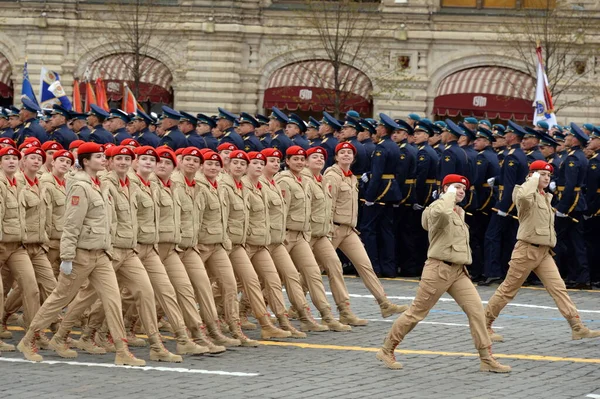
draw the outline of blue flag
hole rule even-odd
[[[42,67],[40,75],[40,99],[42,108],[52,108],[52,104],[59,104],[68,110],[71,110],[72,105],[60,83],[60,77],[58,73],[49,70],[44,67]]]
[[[38,103],[35,95],[32,88],[27,68],[27,61],[25,61],[23,72],[22,97],[23,96],[27,96],[27,97],[38,105],[40,105]]]

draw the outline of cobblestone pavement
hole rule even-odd
[[[39,364],[26,363],[20,353],[2,353],[0,360],[0,397],[13,398],[204,398],[385,398],[393,397],[418,398],[600,398],[600,339],[572,341],[568,325],[544,289],[524,287],[495,323],[506,342],[494,344],[494,352],[500,361],[513,367],[513,373],[501,375],[478,372],[479,364],[468,328],[466,316],[448,295],[444,295],[425,320],[410,333],[395,353],[405,369],[396,371],[389,370],[375,359],[375,354],[394,318],[382,319],[375,302],[358,278],[346,278],[353,310],[359,315],[370,320],[369,325],[346,333],[311,333],[307,339],[266,343],[258,348],[234,348],[219,356],[186,357],[180,365],[149,362],[146,370],[113,367],[113,355],[95,356],[81,354],[70,363],[49,351],[41,351],[46,362]],[[600,329],[600,292],[569,291],[589,328]],[[407,280],[384,280],[383,284],[392,302],[410,304],[418,283]],[[483,300],[487,301],[497,286],[478,288]],[[148,349],[133,348],[135,355],[148,360]],[[13,330],[14,338],[7,341],[16,345],[23,333]],[[167,347],[174,352],[175,342],[167,341]],[[249,331],[248,336],[258,338],[259,332]]]

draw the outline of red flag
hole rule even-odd
[[[91,82],[87,81],[89,82],[86,82],[86,91],[85,108],[85,112],[89,112],[91,108],[90,106],[93,104],[97,104],[96,97],[95,93]]]
[[[136,113],[136,109],[143,111],[143,109],[136,99],[133,93],[126,83],[124,83],[123,88],[123,93],[122,104],[121,109],[127,113]]]
[[[95,83],[96,85],[97,104],[103,109],[106,111],[110,111],[108,104],[106,90],[103,81],[101,77],[97,78]]]
[[[80,84],[78,79],[74,79],[73,96],[73,111],[80,113],[82,112],[81,94],[80,91]]]

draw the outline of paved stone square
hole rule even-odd
[[[50,351],[41,351],[46,362],[39,364],[26,363],[20,353],[2,353],[0,360],[0,397],[13,398],[211,398],[389,398],[600,398],[600,339],[572,341],[568,325],[544,289],[524,287],[495,323],[506,342],[494,344],[494,352],[500,361],[513,367],[513,373],[500,375],[477,372],[479,364],[469,331],[467,318],[449,295],[444,295],[425,320],[410,333],[395,353],[405,369],[397,371],[388,370],[375,359],[375,354],[394,318],[382,319],[375,302],[359,279],[347,278],[353,311],[371,322],[365,327],[356,327],[349,333],[311,333],[307,339],[268,342],[258,348],[234,348],[219,356],[186,357],[181,365],[149,362],[144,370],[113,366],[113,355],[95,356],[81,354],[71,362],[60,358]],[[600,329],[600,292],[569,291],[589,328]],[[417,281],[399,280],[382,280],[387,293],[392,302],[409,304],[417,287]],[[485,302],[497,286],[477,288]],[[134,355],[148,360],[148,349],[133,348]],[[7,341],[16,345],[23,333],[14,330],[14,338]],[[175,342],[167,341],[167,347],[174,352]],[[259,332],[249,331],[249,337],[258,338]]]

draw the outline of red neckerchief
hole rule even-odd
[[[16,187],[17,185],[17,181],[16,177],[12,177],[14,178],[12,180],[7,177],[7,179],[11,187]]]
[[[92,183],[99,187],[100,187],[101,183],[99,178],[96,177],[96,178],[91,177],[91,179]]]
[[[53,175],[54,178],[58,185],[62,187],[65,187],[66,181],[63,179],[64,180],[60,180],[57,176]]]
[[[207,180],[211,185],[213,188],[217,189],[218,187],[218,182],[216,180],[213,182],[207,179]]]
[[[273,178],[272,180],[271,178],[270,183],[272,186],[275,186],[275,182]]]
[[[260,190],[262,187],[261,183],[259,182],[257,182],[256,188]]]
[[[343,173],[345,177],[351,177],[353,174],[351,170],[346,171],[342,170]]]
[[[129,187],[129,184],[130,182],[127,176],[126,176],[124,181],[120,179],[119,180],[120,186],[123,187]]]
[[[150,182],[143,179],[140,175],[136,173],[137,176],[140,180],[144,186],[149,187],[151,186],[151,183]]]
[[[192,181],[188,180],[188,178],[184,176],[185,182],[186,183],[188,187],[195,187],[196,183],[196,181],[194,179],[190,180]]]
[[[302,180],[301,176],[297,176],[293,173],[292,173],[296,179],[297,181],[301,183],[302,181]]]
[[[171,187],[171,181],[170,179],[166,182],[161,179],[160,177],[159,179],[163,185],[164,187],[169,188]]]
[[[38,184],[38,180],[36,176],[33,181],[28,178],[27,175],[23,174],[26,180],[29,185],[29,186],[33,186]]]
[[[242,189],[243,185],[241,181],[239,182],[234,180],[234,182],[236,186],[237,189],[240,190]]]
[[[321,183],[322,181],[322,176],[320,175],[316,175],[314,176],[317,182]]]

